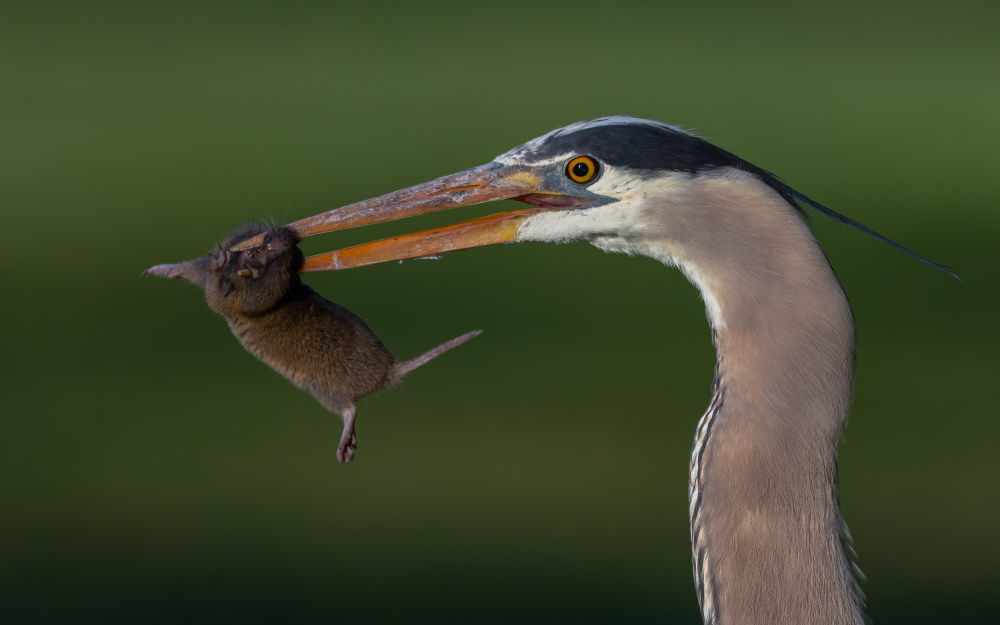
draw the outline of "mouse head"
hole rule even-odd
[[[238,314],[258,314],[273,308],[291,289],[300,282],[297,271],[303,260],[303,256],[297,245],[298,239],[289,229],[279,226],[271,226],[254,222],[248,222],[239,228],[206,258],[206,267],[215,277],[214,284],[206,286],[206,295],[210,307],[227,316]],[[230,252],[229,248],[239,242],[264,233],[263,243],[256,247],[238,252]]]
[[[211,308],[224,316],[255,315],[268,311],[301,283],[297,273],[303,262],[303,256],[297,245],[299,238],[286,227],[249,222],[239,228],[208,255],[195,260],[179,263],[155,265],[141,274],[187,280],[201,287]],[[230,248],[238,242],[263,234],[257,247],[231,253]]]

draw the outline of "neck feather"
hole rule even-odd
[[[847,552],[847,532],[837,501],[837,444],[846,422],[854,371],[855,325],[847,299],[820,247],[799,216],[778,195],[751,176],[733,171],[721,175],[697,178],[649,211],[670,211],[671,231],[656,231],[664,216],[648,215],[651,254],[680,267],[703,293],[712,326],[718,361],[711,405],[699,425],[692,453],[690,488],[692,541],[696,582],[706,624],[863,623],[862,600]]]

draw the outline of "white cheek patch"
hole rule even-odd
[[[672,173],[660,172],[655,179],[643,178],[640,171],[627,168],[606,167],[596,182],[588,187],[590,192],[615,199],[617,203],[630,205],[635,208],[634,220],[636,224],[645,222],[644,215],[653,207],[661,204],[670,198],[677,197],[682,193],[691,180],[691,175],[679,172]]]
[[[619,201],[601,206],[550,210],[542,212],[525,220],[518,229],[517,241],[541,241],[563,242],[584,240],[608,251],[635,253],[631,246],[636,242],[642,239],[641,232],[645,227],[636,217],[637,205],[630,201]],[[629,194],[621,195],[608,193],[610,197],[626,198]]]
[[[662,195],[674,192],[685,180],[681,177],[669,176],[657,181],[643,180],[636,171],[625,168],[605,167],[597,181],[591,185],[585,187],[589,192],[615,200],[607,204],[586,208],[572,208],[546,211],[525,220],[518,230],[517,241],[550,241],[563,242],[577,240],[586,240],[603,249],[616,252],[650,254],[643,248],[647,221],[644,216],[650,205],[657,202]]]
[[[586,188],[591,192],[600,195],[613,198],[618,202],[631,203],[635,198],[636,189],[640,186],[642,180],[636,173],[625,169],[604,166],[602,171],[597,181]]]

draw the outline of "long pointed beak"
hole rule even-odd
[[[302,237],[414,216],[436,211],[505,199],[517,199],[536,206],[530,208],[506,212],[440,228],[389,238],[307,258],[299,272],[309,272],[343,269],[396,260],[432,256],[456,250],[515,241],[517,228],[524,219],[545,209],[581,205],[587,202],[582,198],[541,191],[541,175],[532,167],[491,163],[381,196],[346,206],[292,223],[288,227]],[[234,252],[261,245],[260,236],[241,242],[230,249]]]

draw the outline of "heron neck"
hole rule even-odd
[[[673,259],[702,292],[712,324],[718,359],[712,403],[698,427],[691,463],[691,528],[696,581],[706,622],[721,624],[863,623],[860,595],[845,548],[846,527],[840,514],[837,497],[837,445],[844,426],[851,397],[854,365],[855,327],[848,301],[816,240],[794,210],[771,190],[738,175],[704,181],[698,197],[687,200],[701,210],[691,212],[669,236]]]
[[[735,623],[862,623],[859,595],[845,548],[846,527],[840,513],[837,495],[837,442],[845,424],[850,397],[853,344],[847,337],[829,335],[808,318],[775,309],[755,310],[760,322],[782,320],[782,337],[772,336],[756,323],[731,325],[714,333],[719,363],[711,407],[700,424],[692,456],[692,540],[698,581],[703,605],[720,625]]]

